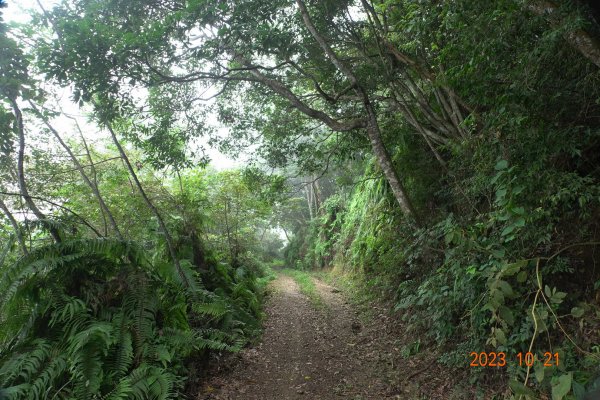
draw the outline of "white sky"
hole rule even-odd
[[[3,11],[4,18],[7,23],[12,21],[21,23],[29,21],[29,17],[26,10],[31,9],[38,8],[37,4],[35,0],[6,0],[8,7],[4,8]],[[42,4],[46,7],[50,7],[57,2],[54,0],[41,0]]]
[[[40,10],[36,0],[6,0],[7,7],[2,9],[4,22],[26,23],[30,20],[28,10]],[[77,118],[79,123],[86,132],[86,140],[89,135],[92,143],[95,139],[99,139],[103,134],[97,131],[93,125],[87,124],[83,111],[79,109],[77,105],[70,101],[70,93],[65,89],[61,95],[60,106],[66,113]],[[206,149],[206,154],[210,157],[211,161],[210,165],[218,170],[226,169],[241,166],[247,157],[242,156],[240,160],[235,160],[208,146],[207,139],[201,138],[197,141]],[[62,134],[69,136],[69,133],[74,133],[74,123],[67,118],[56,118],[53,122],[54,127]],[[40,0],[46,10],[51,9],[54,4],[59,2],[56,0]],[[227,131],[224,127],[218,130],[223,136],[227,135]],[[216,124],[216,118],[210,122]],[[88,136],[87,132],[91,132]]]

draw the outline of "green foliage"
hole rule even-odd
[[[405,119],[388,113],[378,118],[398,171],[426,222],[422,229],[412,230],[395,206],[388,186],[372,163],[363,163],[362,181],[355,186],[339,188],[331,199],[339,207],[332,221],[323,206],[318,216],[296,232],[286,251],[290,262],[301,268],[333,266],[363,280],[370,290],[394,300],[397,313],[406,323],[410,333],[438,346],[441,361],[451,368],[463,369],[469,351],[504,351],[508,356],[531,349],[539,359],[550,348],[566,360],[561,367],[532,370],[525,386],[527,370],[511,365],[505,371],[514,395],[580,398],[594,387],[599,376],[597,351],[599,311],[597,302],[598,260],[598,214],[600,209],[599,138],[599,71],[571,40],[584,31],[597,38],[598,26],[581,2],[557,1],[555,16],[530,14],[531,2],[506,1],[478,2],[463,0],[449,2],[382,1],[373,6],[392,33],[384,36],[407,56],[426,62],[437,84],[450,86],[471,112],[462,122],[470,134],[442,146],[435,146],[436,156],[409,132]],[[471,368],[472,382],[489,382],[503,372]],[[389,86],[407,84],[415,77],[397,76]],[[418,82],[426,88],[427,78]]]
[[[557,0],[555,12],[535,13],[533,1],[451,1],[307,2],[313,30],[297,12],[302,2],[264,0],[216,2],[194,0],[175,5],[170,1],[70,0],[34,18],[41,34],[29,33],[33,49],[22,50],[0,22],[0,93],[6,103],[30,98],[37,74],[73,89],[74,101],[93,106],[94,117],[103,127],[108,121],[136,149],[127,149],[137,160],[136,169],[173,234],[175,243],[166,243],[163,224],[135,193],[130,174],[113,163],[101,166],[92,173],[126,235],[135,243],[90,241],[90,232],[56,210],[49,224],[73,233],[64,243],[46,247],[47,233],[26,221],[30,254],[21,258],[9,247],[0,288],[0,303],[13,317],[0,329],[9,395],[18,397],[30,388],[39,398],[49,394],[41,390],[64,390],[68,396],[161,397],[174,395],[181,389],[181,355],[192,349],[235,350],[258,327],[265,262],[280,255],[281,240],[269,227],[278,225],[290,239],[285,253],[287,264],[302,270],[335,266],[363,279],[371,290],[391,299],[410,332],[420,337],[417,348],[438,345],[445,365],[464,369],[464,353],[475,350],[515,352],[556,350],[566,362],[560,367],[529,373],[513,365],[505,371],[514,395],[534,396],[539,391],[558,399],[593,389],[598,376],[598,272],[596,268],[600,209],[600,71],[581,46],[587,44],[597,55],[598,42],[580,38],[599,34],[600,29],[583,2]],[[308,210],[300,196],[286,202],[283,179],[253,168],[223,172],[184,170],[198,160],[189,145],[211,130],[210,112],[232,132],[228,138],[211,138],[232,154],[252,145],[271,168],[297,167],[293,173],[336,177],[340,187],[306,190]],[[76,176],[62,169],[59,157],[39,146],[26,157],[31,191],[69,205],[111,236],[105,215]],[[416,230],[400,212],[388,183],[395,181],[377,167],[387,152],[424,225]],[[0,104],[0,143],[5,184],[12,185],[11,167],[16,117]],[[168,191],[153,175],[170,167],[177,175]],[[501,372],[471,369],[472,381],[489,382]],[[200,108],[206,92],[220,95],[212,106]],[[181,258],[181,270],[175,274],[166,254]],[[300,282],[311,291],[305,274],[295,273]],[[383,144],[373,145],[376,130]],[[25,211],[17,200],[10,208]]]
[[[218,245],[200,239],[202,230],[209,228],[211,220],[219,221],[218,209],[209,215],[202,211],[206,204],[219,200],[215,192],[203,190],[203,186],[216,190],[213,175],[188,172],[183,177],[201,177],[185,186],[189,189],[179,195],[177,209],[170,210],[169,224],[176,234],[176,250],[180,257],[181,275],[173,266],[157,226],[139,199],[121,195],[121,188],[128,185],[128,178],[109,164],[96,171],[109,203],[117,208],[138,211],[137,217],[114,213],[120,221],[131,221],[126,232],[138,240],[90,239],[80,233],[61,243],[32,247],[26,256],[17,257],[14,236],[3,247],[0,259],[0,324],[0,398],[46,398],[54,396],[81,398],[177,398],[185,393],[187,365],[207,357],[208,352],[236,352],[259,333],[262,314],[262,291],[272,276],[265,267],[260,247],[252,239],[253,248],[240,243],[237,267],[219,260],[221,248],[226,255],[228,242],[217,230],[212,237],[220,241]],[[57,190],[61,193],[70,192],[70,207],[86,212],[92,223],[102,223],[102,214],[95,209],[84,186],[68,182]],[[253,234],[251,224],[260,222],[267,211],[256,212],[251,207],[262,203],[242,204],[243,210],[229,208],[229,214],[244,213],[235,223],[246,235]],[[238,174],[229,173],[232,186],[241,181]],[[66,221],[56,225],[59,229],[70,229]],[[162,208],[163,199],[158,197],[156,203]],[[149,221],[140,221],[145,215]]]
[[[177,398],[183,389],[186,358],[208,351],[237,351],[245,342],[261,308],[255,294],[257,289],[247,277],[234,279],[230,293],[207,292],[199,282],[197,292],[185,292],[166,271],[155,268],[148,260],[144,252],[133,243],[106,239],[96,240],[83,239],[41,247],[2,269],[2,312],[0,385],[5,398],[48,398],[53,396],[72,397],[83,399],[96,397],[154,399]]]
[[[491,164],[487,181],[491,206],[487,212],[460,219],[451,214],[428,228],[416,231],[402,229],[402,219],[395,209],[385,186],[375,179],[366,180],[356,187],[348,204],[333,196],[330,201],[339,203],[335,223],[323,217],[312,221],[306,234],[301,237],[307,249],[301,254],[297,242],[291,242],[287,250],[294,257],[304,256],[298,263],[311,268],[313,259],[321,247],[319,234],[332,226],[339,226],[333,241],[327,245],[334,253],[331,265],[360,277],[367,283],[369,291],[380,290],[383,295],[395,299],[395,308],[414,335],[422,335],[446,349],[440,359],[451,368],[464,368],[466,354],[473,349],[505,352],[512,355],[527,350],[533,336],[537,337],[533,349],[539,360],[547,349],[552,348],[570,361],[568,366],[547,369],[536,382],[540,389],[562,396],[577,384],[589,385],[593,380],[598,359],[592,355],[590,359],[575,356],[571,339],[587,349],[597,341],[576,333],[583,324],[595,325],[597,316],[582,320],[585,306],[598,310],[580,288],[588,286],[588,294],[592,289],[584,265],[578,263],[576,253],[569,258],[552,243],[558,226],[565,226],[570,218],[578,218],[578,240],[591,239],[583,214],[588,212],[586,207],[573,214],[572,204],[585,204],[594,208],[600,207],[595,180],[583,179],[590,184],[582,187],[581,180],[562,181],[560,174],[556,174],[545,197],[540,199],[541,191],[528,191],[537,178],[502,159]],[[536,263],[541,263],[542,291],[548,302],[538,302],[534,311],[536,322],[532,319],[533,295],[538,288]],[[524,370],[511,365],[508,369],[509,375],[522,382]],[[565,184],[558,191],[564,201],[552,202],[558,182]],[[491,371],[473,370],[474,378],[480,378]],[[566,373],[572,373],[573,385],[566,385]],[[571,337],[564,336],[562,331],[566,326]],[[534,335],[534,324],[539,325]]]

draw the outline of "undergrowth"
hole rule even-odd
[[[208,351],[237,351],[260,329],[261,307],[261,288],[268,278],[257,280],[254,272],[246,269],[216,268],[212,274],[231,284],[211,290],[206,289],[196,268],[190,262],[181,262],[181,274],[169,263],[161,260],[150,261],[147,252],[134,243],[108,239],[78,239],[40,247],[12,263],[0,264],[0,399],[39,399],[62,398],[91,399],[157,399],[180,398],[185,387],[187,361],[206,355]]]
[[[449,371],[468,371],[472,384],[493,390],[499,397],[580,399],[600,388],[600,272],[598,264],[600,196],[600,171],[598,167],[600,124],[597,116],[600,86],[584,83],[598,80],[599,70],[564,42],[564,32],[576,30],[582,14],[573,13],[576,2],[561,2],[561,12],[574,18],[549,26],[547,19],[529,16],[516,1],[480,2],[457,1],[434,7],[428,3],[401,3],[395,16],[399,27],[408,26],[415,45],[435,48],[431,63],[445,68],[443,81],[451,84],[467,103],[480,110],[470,116],[478,121],[468,136],[455,143],[439,147],[436,155],[398,119],[386,118],[386,142],[423,224],[418,228],[400,213],[390,188],[373,159],[364,161],[362,177],[323,201],[315,218],[295,233],[286,250],[288,263],[302,269],[334,267],[363,282],[373,294],[393,302],[395,311],[406,325],[406,334],[421,338],[421,348],[437,349],[440,363]],[[509,364],[502,368],[469,367],[471,352],[505,352]],[[543,361],[545,352],[557,353],[562,362],[547,367],[518,365],[517,354],[528,352]]]

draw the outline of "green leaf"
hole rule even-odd
[[[511,276],[517,273],[520,269],[524,267],[528,264],[528,260],[519,260],[519,261],[509,264],[508,264],[503,268],[502,275],[505,276]]]
[[[523,217],[519,217],[513,224],[517,227],[524,227],[525,225],[525,219]]]
[[[501,305],[504,304],[504,296],[501,290],[495,289],[494,289],[490,291],[490,299],[489,303],[496,309]]]
[[[527,279],[527,272],[525,271],[521,271],[517,276],[517,282],[522,283],[524,283]]]
[[[540,362],[536,362],[534,366],[534,371],[537,382],[541,384],[544,378],[545,372],[545,370],[544,363]]]
[[[507,341],[506,335],[502,329],[496,328],[494,332],[495,336],[495,338],[499,344],[504,345],[506,345]]]
[[[496,258],[500,259],[504,257],[506,252],[505,253],[505,249],[501,248],[502,249],[492,250],[492,255]]]
[[[501,171],[499,172],[492,178],[490,182],[491,184],[495,184],[499,178],[500,179],[503,175],[503,172]]]
[[[501,200],[506,196],[507,190],[506,188],[501,188],[496,191],[496,201],[500,201]]]
[[[561,400],[570,392],[572,383],[572,372],[561,376],[557,378],[553,378],[551,383],[552,387],[552,400]]]
[[[550,301],[554,303],[559,304],[563,301],[567,294],[568,293],[562,292],[555,292],[551,298]]]
[[[507,282],[502,280],[498,280],[497,283],[498,288],[501,290],[505,297],[510,297],[514,295],[513,289],[512,289],[511,285]]]
[[[537,320],[538,329],[539,333],[544,332],[547,330],[547,326],[545,322],[548,316],[548,314],[546,310],[542,310],[538,309],[534,311],[535,317],[536,322]],[[533,316],[532,318],[530,313],[529,315],[532,319],[532,324],[533,322]]]
[[[512,212],[519,215],[524,215],[525,213],[525,211],[523,207],[514,207],[516,208],[512,209]],[[514,194],[514,191],[513,192]]]
[[[499,171],[500,170],[505,170],[508,166],[508,161],[506,160],[500,160],[495,166],[495,170]]]
[[[530,398],[535,398],[535,393],[529,388],[523,385],[522,383],[515,380],[511,380],[509,383],[509,386],[514,393],[514,394],[526,396]]]
[[[500,306],[498,309],[499,316],[511,327],[514,323],[514,317],[512,312],[508,307],[504,306]]]
[[[501,231],[501,236],[506,236],[514,231],[515,227],[516,226],[511,224],[504,228],[502,232]]]
[[[573,307],[571,311],[571,315],[576,318],[581,318],[584,314],[584,309],[580,307]]]

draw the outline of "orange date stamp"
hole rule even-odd
[[[469,356],[471,360],[470,367],[506,367],[508,362],[506,352],[470,352]],[[554,367],[559,366],[559,353],[544,352],[542,359],[538,359],[535,354],[528,352],[524,353],[519,351],[513,359],[519,367],[532,367],[537,362],[543,363],[543,367]]]

